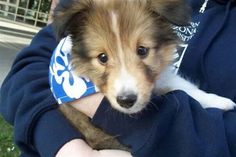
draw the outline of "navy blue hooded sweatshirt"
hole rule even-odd
[[[152,98],[152,104],[148,105],[147,109],[136,115],[128,116],[113,110],[105,98],[102,102],[92,121],[96,125],[103,128],[109,133],[115,135],[121,135],[117,138],[123,143],[131,147],[133,156],[138,157],[191,157],[236,157],[236,109],[231,111],[224,112],[218,109],[203,109],[197,102],[182,91],[173,91],[164,96]],[[8,122],[14,126],[14,133],[15,141],[22,151],[22,156],[27,157],[53,157],[60,148],[67,142],[75,138],[81,138],[81,135],[75,130],[69,124],[57,110],[58,106],[51,93],[48,82],[48,68],[53,49],[57,46],[56,42],[50,25],[38,33],[32,41],[29,47],[22,50],[18,55],[14,62],[12,67],[1,88],[0,107],[1,113]],[[235,38],[236,30],[236,5],[235,1],[225,0],[217,1],[209,0],[204,13],[199,13],[199,9],[203,6],[204,0],[194,0],[189,2],[193,8],[193,19],[190,27],[174,27],[176,32],[186,43],[179,48],[179,57],[176,65],[180,66],[179,73],[198,83],[201,89],[227,97],[236,102],[236,36]]]

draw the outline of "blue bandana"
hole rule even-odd
[[[55,98],[59,104],[70,102],[75,100],[98,92],[98,90],[96,87],[88,78],[84,77],[80,77],[76,75],[73,71],[71,63],[71,50],[72,46],[71,39],[69,36],[61,40],[57,47],[54,51],[51,60],[49,70],[49,79],[51,91],[52,91]]]

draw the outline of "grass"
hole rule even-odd
[[[13,131],[12,126],[11,126],[5,122],[3,118],[0,115],[0,157],[18,157],[20,156],[20,152],[18,148],[14,145],[13,140]]]

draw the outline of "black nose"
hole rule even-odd
[[[117,96],[117,98],[116,98],[118,103],[119,103],[121,107],[127,108],[127,109],[132,107],[135,103],[137,99],[137,95],[133,94],[126,94],[122,95]]]

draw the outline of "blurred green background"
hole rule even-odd
[[[8,123],[7,124],[4,120],[0,115],[0,157],[19,157],[20,153],[18,148],[14,145],[13,140],[13,132],[12,125],[11,127]]]

